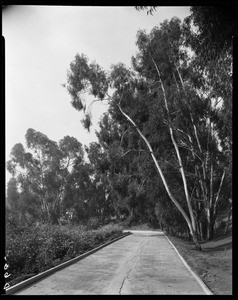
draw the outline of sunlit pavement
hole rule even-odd
[[[158,231],[145,231],[133,230],[131,235],[117,241],[71,265],[51,275],[15,294],[20,295],[79,295],[88,294],[105,295],[109,294],[134,295],[145,294],[149,295],[190,294],[196,295],[201,294],[205,295],[205,292],[181,261],[174,249],[162,232]]]

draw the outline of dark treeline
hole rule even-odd
[[[28,129],[26,136],[27,151],[20,143],[13,147],[7,169],[13,176],[8,184],[7,199],[7,217],[9,221],[23,222],[34,221],[53,223],[72,222],[86,222],[92,217],[104,224],[112,220],[123,221],[129,225],[147,221],[153,226],[162,228],[173,233],[190,234],[198,250],[200,248],[199,240],[212,239],[216,221],[219,215],[224,212],[230,215],[232,194],[231,195],[232,105],[232,43],[213,44],[212,38],[205,41],[201,31],[192,29],[194,24],[199,26],[198,17],[195,13],[182,23],[178,18],[165,21],[148,33],[142,30],[137,33],[137,53],[132,58],[132,70],[119,63],[106,72],[95,62],[90,62],[86,55],[77,53],[69,68],[66,87],[71,97],[71,104],[78,111],[84,110],[85,118],[81,121],[88,130],[91,125],[89,109],[83,100],[85,94],[93,96],[95,101],[107,101],[110,110],[101,117],[100,129],[97,133],[98,141],[85,148],[75,138],[67,136],[57,143],[43,134],[32,129]],[[85,161],[85,151],[89,159]]]

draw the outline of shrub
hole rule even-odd
[[[90,218],[87,222],[87,229],[90,230],[96,229],[100,227],[101,223],[99,219],[95,217]]]
[[[92,249],[107,241],[122,235],[123,227],[113,224],[109,224],[93,230],[86,230],[84,226],[72,225],[64,225],[66,226],[41,224],[40,226],[22,227],[17,228],[8,226],[6,234],[6,255],[9,266],[9,272],[11,275],[8,282],[11,284],[16,278],[30,274],[36,274],[46,270],[56,265]]]

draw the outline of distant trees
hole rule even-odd
[[[26,135],[26,143],[29,150],[28,153],[20,142],[12,148],[11,154],[11,158],[7,163],[8,170],[14,177],[9,181],[7,197],[10,207],[14,210],[17,206],[20,214],[28,213],[32,217],[54,223],[58,223],[62,210],[62,202],[65,197],[67,182],[68,177],[71,175],[71,171],[74,166],[82,161],[83,157],[83,151],[82,146],[75,138],[67,136],[58,143],[51,140],[45,135],[32,129],[28,129]]]
[[[27,129],[26,137],[27,151],[20,142],[12,148],[10,159],[7,163],[7,167],[12,176],[8,184],[7,193],[7,218],[12,222],[41,221],[54,224],[58,224],[61,218],[67,218],[66,212],[73,212],[73,221],[78,222],[84,222],[92,218],[96,218],[103,224],[114,215],[114,209],[111,201],[110,194],[107,190],[107,178],[102,176],[106,166],[103,163],[103,155],[100,148],[96,143],[92,143],[89,148],[83,149],[82,144],[73,137],[66,136],[57,143],[51,140],[45,135],[32,129]],[[85,151],[87,152],[89,163],[84,160]]]
[[[173,18],[170,22],[164,21],[160,27],[155,27],[149,35],[144,31],[139,31],[137,37],[137,44],[139,52],[132,59],[133,71],[121,64],[113,65],[110,72],[106,72],[95,63],[89,63],[87,56],[77,54],[74,60],[70,65],[68,76],[67,89],[72,98],[71,104],[78,110],[85,109],[82,95],[87,93],[95,97],[95,101],[108,100],[110,105],[109,113],[101,122],[101,130],[98,134],[99,144],[102,148],[101,174],[106,178],[108,189],[108,194],[121,201],[130,215],[143,202],[143,210],[150,197],[146,192],[149,182],[154,180],[155,176],[146,171],[146,165],[156,169],[160,176],[156,181],[156,188],[164,186],[168,196],[185,220],[197,248],[200,249],[199,239],[205,237],[212,238],[213,230],[219,204],[224,196],[222,191],[228,183],[227,177],[230,161],[224,150],[230,149],[230,139],[228,131],[224,130],[223,124],[227,121],[227,126],[231,128],[223,109],[225,103],[230,103],[231,65],[231,56],[225,49],[222,54],[225,59],[224,69],[219,67],[218,61],[211,60],[194,51],[188,37],[192,34],[188,24],[183,25],[179,19]],[[226,89],[219,89],[219,82],[226,76]],[[85,127],[90,126],[89,117],[86,113]],[[163,206],[159,198],[154,200],[158,201]],[[221,107],[217,106],[220,101]]]

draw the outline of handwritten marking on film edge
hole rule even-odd
[[[5,258],[4,271],[6,271],[9,267],[9,263],[8,265],[6,257],[5,255],[4,260]],[[4,277],[5,279],[11,276],[12,275],[7,272],[5,272],[4,275]],[[5,290],[10,287],[10,284],[9,283],[5,283],[4,287],[4,291]]]

